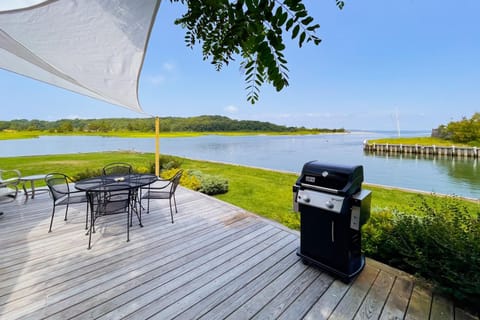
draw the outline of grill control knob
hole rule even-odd
[[[308,196],[304,196],[303,199],[305,203],[310,203],[310,198]]]
[[[327,208],[332,209],[334,208],[334,204],[330,201],[327,201],[325,204]]]

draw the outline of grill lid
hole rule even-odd
[[[344,196],[350,196],[360,191],[363,180],[363,166],[359,165],[355,166],[336,165],[321,163],[315,160],[305,163],[303,167],[302,172],[296,183],[297,185],[302,187]]]

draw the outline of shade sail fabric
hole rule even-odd
[[[49,0],[30,7],[16,10],[0,11],[0,68],[7,70],[85,95],[114,104],[126,107],[137,112],[142,112],[138,99],[138,82],[151,30],[160,4],[160,0]]]

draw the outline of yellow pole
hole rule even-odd
[[[160,156],[160,150],[159,134],[160,128],[159,121],[159,117],[156,117],[155,120],[155,175],[158,176],[159,176],[159,169],[160,162],[159,164]]]

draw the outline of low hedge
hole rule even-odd
[[[363,246],[366,255],[388,264],[432,281],[440,292],[451,294],[458,301],[473,305],[480,300],[480,212],[473,213],[463,206],[461,201],[454,197],[435,197],[430,200],[420,195],[416,204],[412,206],[415,210],[411,212],[402,212],[379,209],[372,211],[370,221],[362,228]]]
[[[205,174],[200,171],[196,170],[186,170],[182,175],[180,182],[181,185],[190,189],[201,192],[208,195],[213,195],[222,194],[228,192],[228,180],[222,177],[214,175]],[[177,168],[174,169],[162,170],[161,175],[162,178],[168,179],[174,176],[178,170]]]

